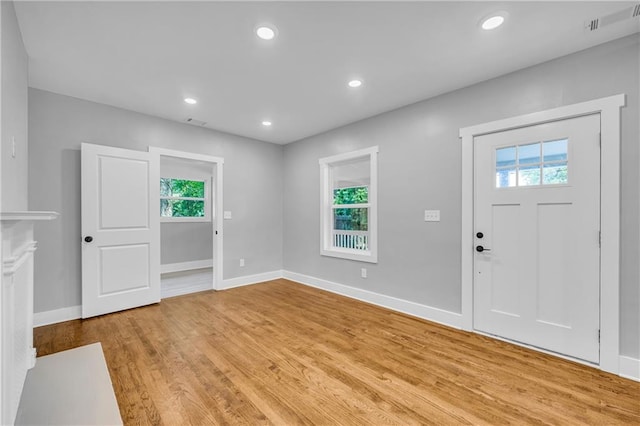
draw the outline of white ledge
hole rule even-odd
[[[56,219],[59,215],[59,213],[52,211],[9,211],[7,212],[0,212],[0,221],[35,221],[52,220]]]

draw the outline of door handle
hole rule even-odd
[[[91,236],[86,236],[84,239],[85,242],[90,243],[93,241],[93,237]]]
[[[477,245],[479,246],[476,246],[476,251],[480,253],[481,253],[485,251],[491,251],[491,249],[485,248],[481,245]]]

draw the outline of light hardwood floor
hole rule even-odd
[[[39,356],[99,341],[102,343],[124,424],[206,425],[211,424],[315,424],[319,425],[340,424],[436,424],[532,424],[593,425],[640,424],[640,384],[598,370],[471,333],[459,331],[284,280],[276,281],[219,292],[210,291],[164,300],[161,304],[98,317],[37,328],[34,336]]]

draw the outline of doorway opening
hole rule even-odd
[[[161,299],[206,290],[217,289],[222,279],[222,169],[223,159],[205,155],[150,147],[149,152],[157,157],[160,168],[160,206],[158,206],[160,218],[160,264]]]

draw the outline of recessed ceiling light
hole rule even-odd
[[[276,37],[276,33],[275,29],[267,26],[259,26],[256,30],[256,35],[260,38],[264,40],[271,40]]]
[[[483,20],[481,25],[484,30],[492,30],[497,28],[503,24],[505,20],[505,16],[502,14],[495,14]]]
[[[190,104],[192,105],[197,103],[197,100],[192,98],[185,98],[184,101],[185,103]]]
[[[360,80],[355,79],[350,81],[349,80],[348,85],[349,87],[354,88],[360,87],[362,85],[362,81]]]
[[[268,127],[272,125],[272,122],[267,120],[263,121],[262,120],[262,125],[266,127]]]

